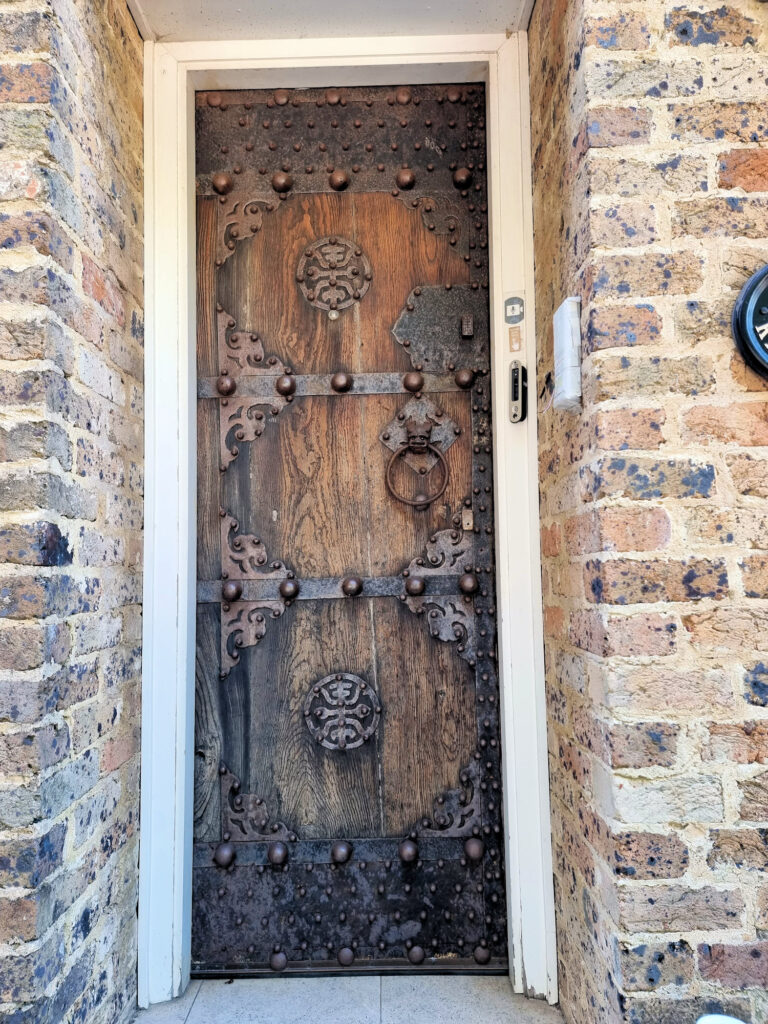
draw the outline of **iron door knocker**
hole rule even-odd
[[[405,424],[407,440],[392,452],[387,465],[385,478],[388,491],[394,498],[420,511],[425,510],[445,492],[449,481],[449,469],[445,458],[440,448],[431,443],[432,425],[429,420],[408,419]],[[418,455],[432,454],[437,461],[430,470],[422,470],[425,476],[439,464],[441,473],[441,482],[439,488],[431,493],[419,493],[413,498],[409,498],[397,491],[392,479],[395,466],[408,452]]]

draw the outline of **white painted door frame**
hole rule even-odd
[[[541,608],[535,387],[531,389],[531,415],[525,424],[511,425],[507,414],[510,360],[521,357],[535,382],[535,353],[527,43],[525,34],[498,35],[145,44],[146,404],[146,447],[144,641],[138,974],[141,1007],[180,995],[189,981],[194,753],[194,683],[196,543],[196,468],[194,91],[207,89],[486,81],[488,93],[489,187],[494,454],[496,483],[499,639],[510,967],[513,989],[556,1001],[556,967]],[[517,295],[526,302],[519,349],[504,319],[504,298]]]

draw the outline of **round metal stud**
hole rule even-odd
[[[287,90],[279,89],[274,92],[273,97],[274,101],[276,105],[281,106],[287,105],[289,98],[289,94]]]
[[[464,844],[464,850],[465,854],[470,861],[479,862],[483,857],[485,850],[485,846],[482,840],[476,837],[469,837]]]
[[[274,173],[271,180],[272,188],[278,193],[285,193],[289,192],[293,185],[293,178],[288,172],[279,171]]]
[[[283,865],[288,859],[288,847],[283,841],[274,841],[269,843],[267,850],[267,858],[271,864],[278,866]]]
[[[338,840],[331,846],[331,859],[333,863],[340,864],[346,863],[351,858],[353,850],[352,844],[344,840]]]
[[[217,172],[212,176],[211,181],[212,186],[215,192],[221,195],[226,195],[234,188],[234,180],[227,172]]]
[[[406,390],[415,393],[421,391],[424,386],[424,378],[422,374],[414,371],[410,371],[403,376],[403,385]]]
[[[408,958],[411,963],[416,964],[422,964],[425,958],[425,952],[423,948],[419,946],[412,946],[408,952]]]
[[[213,855],[214,863],[219,867],[225,869],[229,868],[234,863],[236,856],[236,850],[234,844],[228,841],[219,844],[216,849]]]
[[[413,188],[416,182],[416,177],[414,171],[410,168],[404,168],[399,169],[396,175],[395,181],[398,188],[404,190],[408,190]]]
[[[333,374],[330,381],[331,388],[336,392],[341,393],[345,393],[351,389],[354,381],[352,376],[345,372],[340,371]]]
[[[287,963],[287,955],[283,952],[274,952],[270,958],[270,966],[273,971],[279,972],[285,970]]]
[[[326,90],[325,97],[326,102],[330,105],[338,105],[341,99],[341,95],[339,90],[334,88]]]
[[[363,580],[359,577],[355,576],[351,576],[343,579],[341,586],[342,591],[346,597],[354,597],[359,595],[363,589]]]
[[[405,839],[399,844],[398,851],[400,859],[403,863],[412,863],[418,858],[419,852],[417,843],[410,839]]]
[[[348,187],[350,180],[348,174],[342,170],[335,170],[330,173],[328,181],[331,188],[336,191],[343,191]]]
[[[222,97],[220,93],[213,92],[207,95],[207,104],[213,108],[217,108],[221,106],[222,101]]]
[[[459,88],[455,86],[451,86],[447,91],[446,96],[447,100],[451,103],[457,103],[461,98],[461,92]]]
[[[455,187],[459,189],[467,189],[471,185],[473,178],[473,173],[468,167],[458,167],[453,174],[453,182]]]
[[[476,593],[479,588],[479,582],[476,576],[472,573],[465,573],[460,577],[458,582],[459,588],[464,594],[470,595]]]
[[[280,584],[278,589],[279,589],[280,596],[287,600],[292,600],[296,598],[300,590],[300,585],[298,581],[294,579],[285,579]]]
[[[475,379],[474,371],[468,368],[464,368],[457,371],[454,378],[456,385],[460,388],[465,390],[471,388]]]
[[[488,964],[491,958],[490,950],[484,946],[478,945],[474,950],[473,954],[476,962],[481,965]]]
[[[227,374],[221,374],[217,380],[216,388],[219,394],[226,397],[232,395],[236,389],[236,382],[234,378]]]
[[[406,580],[405,587],[407,593],[411,596],[419,596],[424,593],[426,584],[424,579],[420,577],[412,576]]]
[[[296,383],[295,378],[286,374],[278,377],[275,383],[275,387],[278,393],[284,396],[288,396],[294,394],[296,387]]]
[[[337,958],[340,965],[345,967],[349,966],[354,962],[355,956],[354,951],[348,947],[342,947],[338,952]]]
[[[412,96],[410,89],[405,87],[401,87],[396,90],[395,97],[396,102],[401,105],[406,105],[411,102]]]
[[[242,582],[230,580],[224,583],[222,587],[222,597],[225,602],[230,603],[239,600],[242,595]]]

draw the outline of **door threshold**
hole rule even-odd
[[[418,966],[404,966],[401,961],[382,960],[371,963],[354,964],[343,969],[333,961],[317,961],[315,967],[304,964],[294,966],[288,965],[282,972],[276,972],[269,967],[234,969],[230,968],[191,970],[192,980],[215,979],[233,979],[267,977],[342,977],[352,975],[379,976],[416,976],[422,974],[439,975],[492,976],[509,975],[509,967],[507,959],[495,958],[487,965],[480,967],[472,960],[456,960],[449,964],[437,962],[433,964],[425,963]]]

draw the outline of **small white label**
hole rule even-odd
[[[473,510],[470,508],[464,508],[462,511],[462,531],[473,531],[474,523]]]

